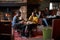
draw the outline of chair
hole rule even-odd
[[[52,37],[56,40],[60,40],[59,36],[60,38],[60,19],[55,19],[52,21],[53,33]]]
[[[0,22],[0,36],[1,40],[10,40],[11,38],[11,22]]]
[[[41,17],[38,21],[38,23],[39,24],[35,25],[35,30],[34,28],[33,34],[34,36],[38,35],[38,30],[37,26],[40,25],[42,25],[42,20]]]
[[[42,20],[43,19],[39,18],[38,23],[38,25],[42,25]]]

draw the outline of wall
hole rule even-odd
[[[44,0],[40,2],[40,9],[43,10],[47,7],[49,7],[49,2],[51,1],[47,0]]]
[[[19,2],[24,2],[24,3],[28,1],[26,0],[0,0],[0,2],[6,3],[7,1],[8,3],[11,2],[9,3],[16,2],[17,4],[17,2],[21,3]]]

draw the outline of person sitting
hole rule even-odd
[[[15,11],[16,15],[13,17],[13,20],[12,20],[12,31],[13,29],[18,30],[19,29],[21,33],[20,34],[21,34],[21,36],[26,36],[24,35],[25,34],[24,31],[25,31],[25,25],[24,25],[24,21],[23,18],[21,17],[21,13],[19,11],[16,12]],[[13,31],[12,32],[13,32]]]
[[[29,21],[33,22],[35,24],[39,23],[38,22],[38,16],[37,18],[36,13],[32,12],[32,14],[29,18]]]
[[[42,20],[41,15],[41,11],[39,11],[36,13],[36,17],[37,16],[39,20],[38,25],[42,25]]]
[[[34,12],[32,12],[32,14],[29,18],[28,20],[32,22],[33,23],[28,25],[28,37],[29,35],[30,33],[31,35],[29,36],[33,36],[33,31],[31,31],[37,28],[38,18]]]
[[[58,9],[57,14],[56,13],[57,18],[60,18],[60,9]]]
[[[44,11],[44,15],[47,17],[48,16],[50,16],[49,10],[47,6]]]
[[[36,12],[36,16],[40,19],[41,18],[42,19],[42,23],[44,22],[47,27],[48,25],[48,23],[45,17],[42,16],[44,16],[42,12],[39,10],[37,14]],[[40,21],[40,20],[39,19],[39,21]],[[41,25],[42,25],[43,24],[41,24]]]
[[[8,18],[9,14],[7,13],[5,13],[4,18],[4,20],[9,20],[9,16]]]

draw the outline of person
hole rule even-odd
[[[44,16],[43,13],[41,13],[40,9],[37,14],[36,12],[36,16],[40,19],[42,16],[42,20],[45,24],[47,27],[48,25],[48,23],[45,17],[43,17]],[[41,25],[43,25],[42,23]],[[40,20],[39,19],[39,21],[40,21]]]
[[[29,18],[29,20],[33,22],[35,24],[39,23],[38,22],[38,16],[37,18],[36,13],[32,12],[32,14]]]
[[[39,10],[35,9],[34,10],[33,9],[34,13],[39,13],[37,11]]]
[[[4,20],[8,20],[9,18],[8,17],[8,13],[5,13],[4,18]]]
[[[31,30],[36,29],[38,21],[38,18],[34,12],[32,12],[32,13],[28,20],[32,22],[32,24],[29,24],[28,27],[28,36],[33,36],[33,31]],[[30,34],[32,35],[29,35]]]
[[[21,34],[21,36],[25,36],[24,30],[25,31],[25,25],[24,25],[24,21],[23,18],[21,17],[21,13],[19,11],[14,12],[17,14],[13,17],[13,20],[12,20],[12,31],[13,29],[18,30],[19,29],[21,33],[20,34]],[[13,32],[13,31],[12,32]],[[13,34],[13,33],[12,34]]]
[[[58,9],[57,14],[56,13],[57,18],[60,18],[60,9]]]
[[[39,19],[41,15],[41,11],[38,11],[38,13],[36,13],[36,15]]]
[[[46,17],[50,15],[48,7],[46,7],[44,13],[44,14]]]

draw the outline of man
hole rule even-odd
[[[49,16],[50,16],[50,15],[48,7],[46,7],[44,13],[46,17]]]
[[[47,22],[46,18],[43,17],[44,16],[42,12],[40,11],[39,10],[37,14],[36,12],[36,16],[40,19],[42,15],[42,21],[43,21],[42,24],[44,22],[46,26],[48,26],[48,22]],[[39,19],[39,21],[40,21],[40,20]]]

